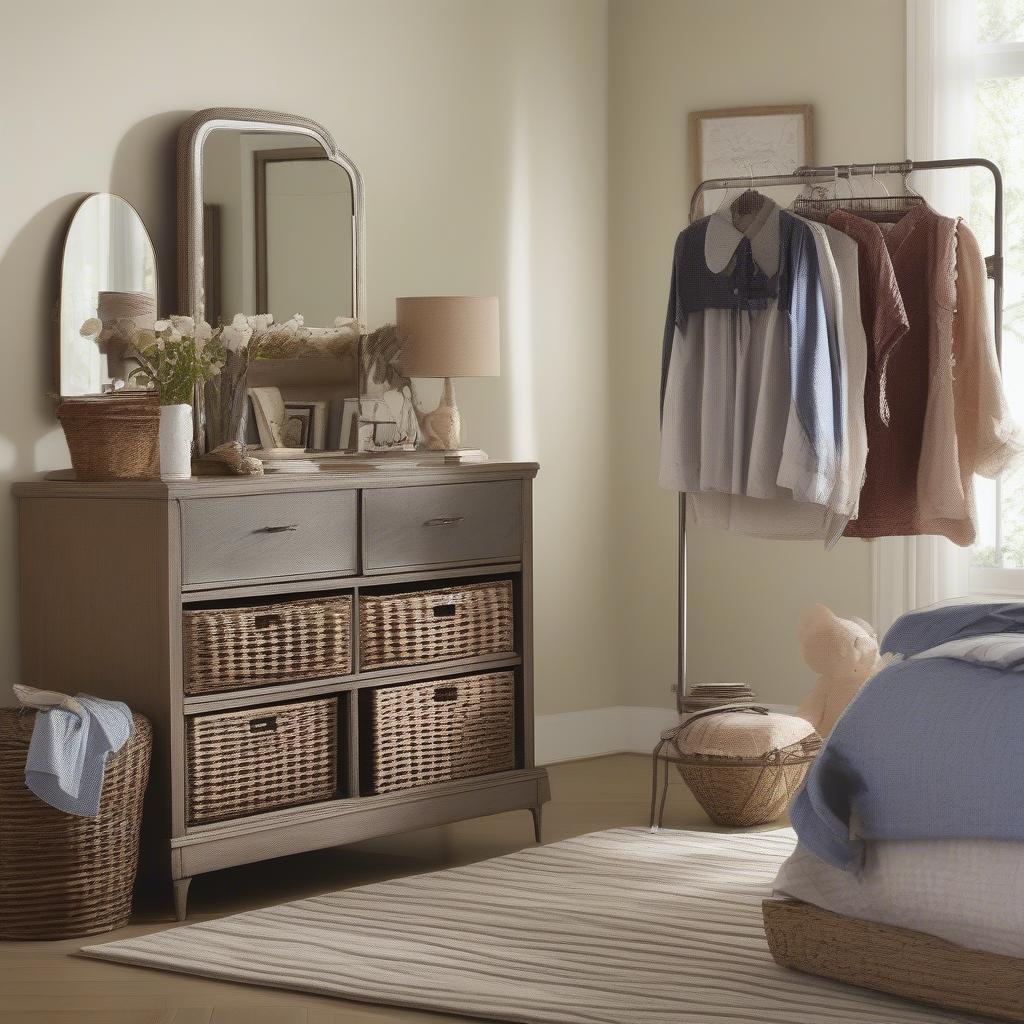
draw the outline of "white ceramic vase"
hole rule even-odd
[[[169,480],[187,479],[191,477],[191,457],[193,437],[193,410],[190,404],[161,405],[159,434],[160,446],[160,479]]]

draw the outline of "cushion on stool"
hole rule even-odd
[[[706,714],[687,725],[685,719],[674,742],[681,754],[694,754],[733,757],[758,758],[775,750],[788,747],[814,734],[814,729],[806,720],[790,715],[775,713],[757,713],[742,709],[735,709],[717,714]]]

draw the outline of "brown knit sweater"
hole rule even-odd
[[[879,379],[866,389],[866,415],[869,452],[858,518],[847,525],[846,536],[869,537],[940,534],[964,547],[973,543],[976,533],[972,475],[997,476],[1024,447],[1005,402],[986,306],[986,272],[977,240],[964,222],[946,217],[923,205],[914,208],[888,230],[885,239],[909,325],[906,336],[892,348],[884,365],[884,388],[890,411],[890,423],[884,423],[878,396]]]

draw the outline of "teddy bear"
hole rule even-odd
[[[824,605],[818,604],[807,609],[802,615],[799,627],[799,637],[802,656],[806,662],[819,676],[809,694],[796,711],[796,715],[812,724],[819,735],[826,738],[840,716],[868,680],[885,666],[886,660],[879,653],[879,643],[874,629],[866,622],[856,617],[840,618]]]

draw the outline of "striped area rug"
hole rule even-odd
[[[604,831],[462,867],[370,885],[122,941],[85,947],[92,957],[235,981],[490,1019],[541,1024],[751,1024],[883,1024],[967,1019],[778,968],[770,958],[762,931],[760,903],[796,839],[790,829],[748,835],[630,829]]]

